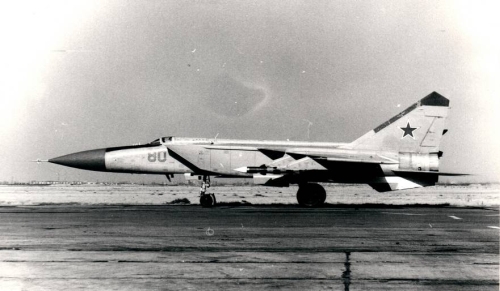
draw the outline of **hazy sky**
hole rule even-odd
[[[2,36],[0,50],[0,180],[19,180],[46,179],[122,181],[146,178],[122,174],[96,173],[49,164],[36,165],[28,160],[50,158],[88,149],[143,143],[168,135],[224,138],[290,140],[307,140],[307,120],[311,120],[310,140],[350,142],[434,90],[450,99],[452,109],[447,124],[449,131],[442,142],[441,170],[478,174],[467,179],[474,181],[499,181],[500,177],[500,114],[499,5],[498,1],[231,1],[206,0],[184,1],[10,1],[0,4],[0,31]]]

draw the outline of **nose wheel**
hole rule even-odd
[[[200,197],[200,203],[202,207],[208,208],[212,207],[216,205],[216,199],[214,194],[205,194]]]
[[[205,193],[210,186],[210,177],[208,176],[203,176],[202,182],[200,190],[200,205],[203,207],[209,208],[215,206],[216,204],[216,199],[214,194]]]

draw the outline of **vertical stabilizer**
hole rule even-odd
[[[370,131],[350,144],[348,148],[364,150],[379,150],[412,153],[438,153],[440,140],[445,131],[445,122],[449,109],[449,100],[436,92],[431,93],[392,118]]]

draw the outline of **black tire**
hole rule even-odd
[[[209,208],[215,206],[216,202],[215,195],[213,194],[205,194],[200,197],[200,203],[202,207]]]
[[[323,205],[326,199],[326,192],[322,185],[311,183],[300,184],[297,193],[297,201],[300,206],[305,207],[311,208],[316,207]]]

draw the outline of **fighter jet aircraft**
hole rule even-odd
[[[255,184],[283,187],[298,183],[297,201],[301,206],[314,207],[322,205],[326,198],[326,191],[318,182],[351,183],[366,183],[379,192],[398,190],[435,185],[440,175],[456,175],[439,172],[439,161],[443,153],[439,149],[441,137],[446,133],[445,122],[449,109],[449,100],[437,93],[433,92],[382,124],[350,143],[250,140],[192,138],[168,136],[157,139],[147,144],[97,149],[69,154],[48,160],[48,162],[86,170],[110,172],[158,174],[166,175],[169,180],[175,174],[185,174],[188,179],[197,178],[201,181],[200,204],[204,207],[213,207],[216,203],[215,195],[207,193],[210,183],[210,177],[244,177],[253,178]]]

